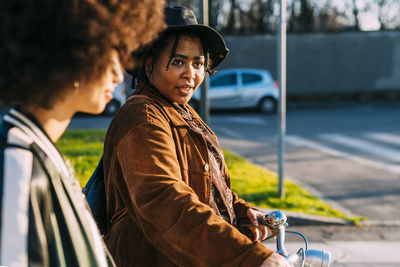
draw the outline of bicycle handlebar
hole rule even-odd
[[[325,267],[329,267],[331,255],[328,251],[318,250],[307,250],[308,242],[306,238],[303,234],[293,231],[286,231],[287,223],[287,218],[285,214],[278,210],[270,213],[264,216],[257,217],[257,221],[259,225],[263,225],[269,228],[272,234],[266,239],[272,238],[276,238],[277,253],[278,253],[285,257],[288,262],[293,264],[295,263],[299,263],[301,267],[312,267],[316,266]],[[285,240],[286,232],[300,235],[304,239],[305,243],[305,249],[300,248],[296,254],[289,255],[285,247]],[[248,218],[241,218],[237,221],[240,226],[254,226]]]

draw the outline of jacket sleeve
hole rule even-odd
[[[158,250],[172,261],[181,266],[260,266],[273,252],[259,242],[252,242],[235,228],[214,214],[210,207],[200,202],[194,191],[182,181],[180,166],[176,154],[174,142],[169,124],[159,116],[155,116],[134,127],[122,138],[117,147],[117,154],[123,174],[125,183],[129,193],[128,199],[124,199],[135,218],[137,223],[150,243]]]
[[[247,210],[251,208],[252,209],[256,209],[251,204],[240,198],[239,198],[235,192],[232,192],[233,198],[233,205],[234,211],[237,217],[240,218],[246,218],[247,216]]]
[[[48,180],[45,174],[39,164],[30,151],[22,149],[8,148],[4,153],[4,165],[2,175],[2,181],[5,186],[2,194],[2,202],[1,249],[1,265],[9,266],[13,265],[24,266],[50,266],[47,244],[50,242],[47,238],[44,225],[48,224],[45,214],[48,214],[48,206],[51,205]]]

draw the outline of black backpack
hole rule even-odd
[[[105,186],[104,179],[103,160],[103,156],[102,156],[94,172],[83,189],[82,190],[85,195],[93,216],[102,235],[106,234],[108,230],[110,220],[107,217],[106,203]],[[139,94],[131,96],[128,100],[132,98],[146,98],[152,100],[149,96]]]
[[[82,190],[86,198],[94,218],[96,222],[101,234],[104,235],[108,232],[108,221],[106,209],[106,200],[104,179],[103,162],[103,157],[101,157],[97,167],[85,186]]]

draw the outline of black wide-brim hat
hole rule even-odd
[[[199,24],[198,23],[193,11],[185,7],[178,6],[170,7],[168,6],[164,8],[165,14],[165,21],[168,27],[164,32],[175,31],[183,31],[192,32],[198,35],[202,40],[206,40],[212,63],[210,67],[213,69],[222,63],[228,54],[229,52],[224,40],[220,34],[217,31],[210,27],[205,25]]]

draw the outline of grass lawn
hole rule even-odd
[[[343,218],[357,223],[360,218],[348,218],[342,213],[308,192],[293,182],[286,180],[284,184],[285,198],[281,199],[277,198],[278,179],[277,174],[250,163],[245,159],[236,155],[225,149],[224,148],[225,159],[231,175],[231,179],[232,189],[242,198],[258,207],[272,209],[278,209],[331,217]],[[82,186],[84,186],[94,170],[102,154],[105,130],[68,130],[57,143],[60,149],[71,162],[75,170],[76,176]]]

